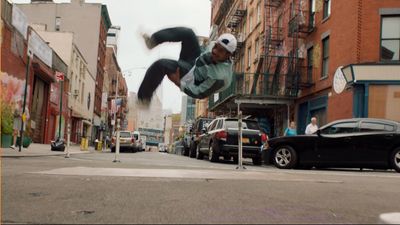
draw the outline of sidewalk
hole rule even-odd
[[[0,148],[0,154],[1,158],[25,157],[29,157],[50,156],[57,156],[64,155],[67,153],[60,151],[51,151],[51,149],[50,144],[37,144],[33,143],[27,148],[22,148],[20,153],[19,151],[19,147],[15,148],[16,149],[6,148]],[[94,147],[89,147],[89,149],[85,151],[81,151],[79,145],[71,145],[69,149],[69,151],[70,155],[77,154],[86,154],[95,152]]]

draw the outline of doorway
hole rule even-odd
[[[45,125],[47,117],[46,118],[47,112],[47,101],[48,85],[43,80],[36,76],[35,75],[34,81],[32,102],[31,115],[31,126],[33,135],[32,139],[34,143],[44,143],[45,129]]]

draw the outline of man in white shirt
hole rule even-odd
[[[305,132],[306,136],[307,135],[313,134],[318,130],[317,121],[316,117],[312,117],[311,119],[311,123],[307,125]]]

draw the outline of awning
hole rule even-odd
[[[379,63],[371,63],[367,64],[351,64],[346,66],[341,69],[346,79],[347,83],[351,84],[362,83],[400,83],[400,64],[390,63],[383,64]]]
[[[92,125],[91,121],[85,119],[81,121],[83,122],[83,123],[88,125],[91,126],[92,126]]]

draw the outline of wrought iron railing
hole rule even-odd
[[[262,73],[258,74],[252,73],[235,73],[231,85],[225,90],[221,92],[209,97],[209,109],[212,110],[216,106],[227,101],[228,100],[239,96],[246,97],[262,97],[269,98],[267,97],[280,98],[297,97],[300,77],[295,74],[280,74],[276,75],[269,73]]]

